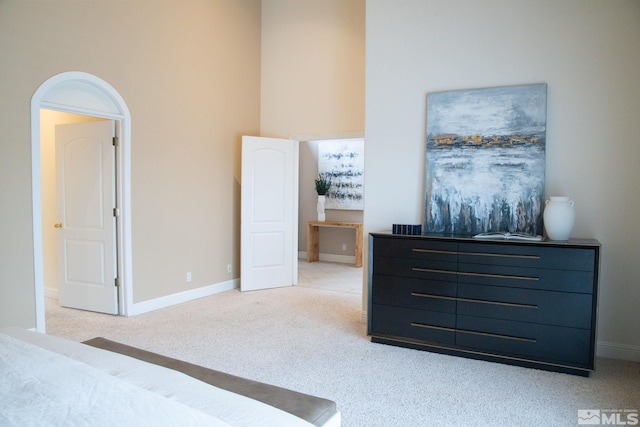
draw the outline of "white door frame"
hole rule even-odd
[[[36,90],[31,101],[32,208],[35,307],[36,315],[36,331],[46,333],[44,295],[44,271],[42,233],[42,211],[40,142],[40,112],[42,108],[115,120],[119,125],[119,148],[116,160],[117,178],[117,204],[120,210],[119,225],[117,229],[118,274],[120,279],[119,302],[120,314],[125,316],[132,315],[133,309],[131,214],[131,191],[130,187],[131,177],[131,117],[125,101],[114,88],[102,79],[87,73],[74,71],[58,74],[48,79]]]

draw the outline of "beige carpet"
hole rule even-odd
[[[640,409],[640,364],[599,358],[595,374],[587,378],[491,363],[371,343],[366,335],[366,325],[361,323],[361,269],[338,264],[300,262],[300,284],[294,287],[245,293],[234,290],[188,303],[131,318],[125,318],[60,308],[54,300],[46,300],[47,333],[80,341],[99,336],[215,369],[334,400],[342,414],[344,427],[388,426],[575,426],[580,409]]]

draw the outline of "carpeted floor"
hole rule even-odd
[[[366,335],[366,325],[360,322],[362,308],[361,281],[362,269],[338,264],[300,262],[300,283],[293,287],[244,293],[235,290],[131,318],[118,317],[62,308],[53,299],[46,302],[47,333],[79,341],[99,336],[218,370],[334,400],[342,413],[343,427],[392,426],[576,426],[578,410],[597,409],[640,409],[640,364],[609,359],[598,359],[597,371],[589,378],[509,366],[371,343]]]

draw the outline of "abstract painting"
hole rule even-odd
[[[331,177],[332,184],[327,196],[325,209],[364,210],[364,139],[360,138],[353,139],[345,139],[321,141],[318,146],[318,173]]]
[[[546,126],[546,84],[525,85],[431,93],[427,95],[426,174],[424,224],[424,232],[467,236],[489,232],[515,232],[542,235],[542,216],[544,196]]]

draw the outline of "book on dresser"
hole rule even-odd
[[[596,323],[600,243],[595,240],[571,240],[564,242],[502,239],[498,240],[435,236],[412,236],[372,232],[369,237],[370,262],[369,266],[368,333],[374,342],[522,366],[585,376],[595,369]]]
[[[473,238],[478,239],[496,239],[515,240],[538,241],[542,241],[543,239],[542,235],[537,235],[525,233],[513,232],[515,233],[505,232],[488,232],[484,233],[480,233],[473,236]]]

